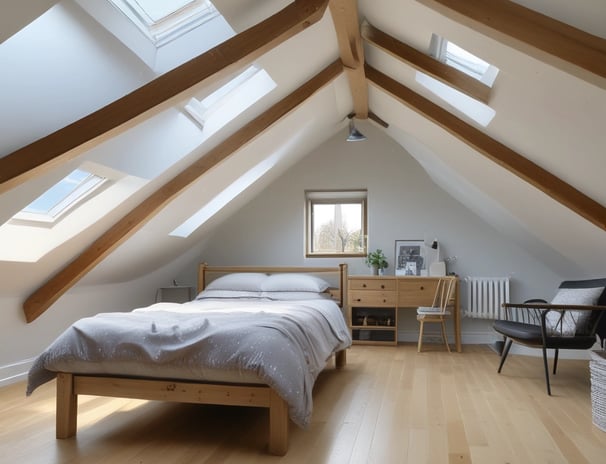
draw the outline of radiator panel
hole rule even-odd
[[[465,312],[465,317],[484,319],[499,319],[504,318],[504,313],[501,307],[502,303],[509,302],[510,281],[509,277],[467,277],[465,280],[467,286],[468,306]]]

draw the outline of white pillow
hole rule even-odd
[[[326,290],[329,286],[328,282],[318,277],[312,275],[295,273],[282,273],[270,275],[262,284],[262,290],[269,292],[311,292],[320,293]]]
[[[591,311],[571,310],[565,311],[563,318],[561,312],[552,310],[546,316],[546,326],[550,334],[568,336],[574,336],[578,327],[584,326],[591,315]],[[596,305],[598,300],[605,287],[595,287],[591,288],[560,288],[551,302],[554,305]]]
[[[277,292],[262,292],[261,295],[265,298],[272,300],[286,301],[303,300],[332,299],[330,295],[326,293],[306,292],[308,291],[301,292],[279,291]]]
[[[269,277],[265,274],[261,273],[232,273],[220,277],[212,281],[206,286],[205,290],[224,290],[247,291],[251,291],[256,292],[261,290],[262,283]]]
[[[591,288],[560,288],[550,304],[575,305],[596,305],[598,300],[604,289],[604,287],[595,287]]]
[[[209,299],[258,299],[263,298],[261,292],[246,291],[234,290],[210,290],[206,289],[208,290],[204,290],[197,295],[196,300]]]

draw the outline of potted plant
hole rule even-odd
[[[377,275],[384,269],[388,266],[387,258],[386,257],[381,249],[377,249],[376,251],[368,253],[366,260],[366,264],[371,267],[373,275]]]

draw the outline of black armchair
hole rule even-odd
[[[598,335],[603,346],[606,335],[606,279],[593,279],[589,280],[565,281],[560,284],[558,293],[549,305],[545,300],[528,300],[522,304],[504,303],[503,307],[505,311],[505,320],[495,320],[494,330],[505,337],[505,343],[502,350],[498,373],[500,373],[513,341],[526,346],[542,349],[546,383],[548,395],[551,395],[547,354],[547,349],[554,349],[553,374],[556,375],[559,349],[587,350],[594,346]]]

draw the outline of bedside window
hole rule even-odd
[[[367,190],[340,190],[338,191],[305,191],[306,207],[306,257],[366,256],[367,218]]]

